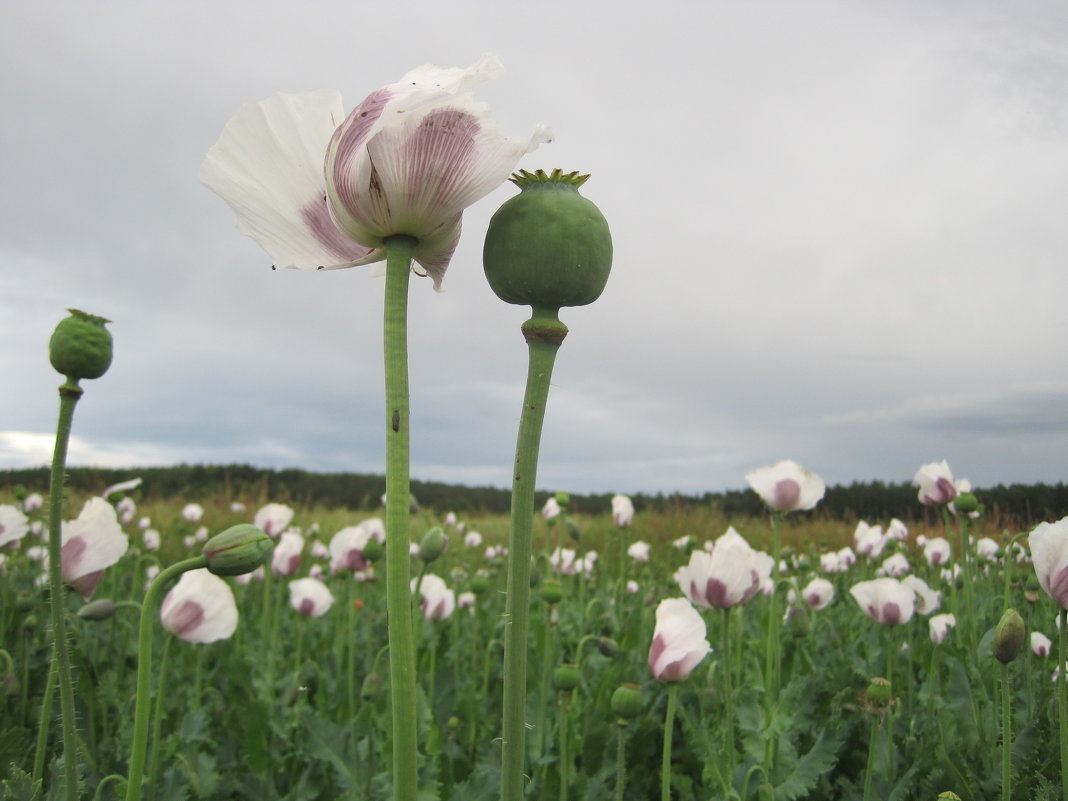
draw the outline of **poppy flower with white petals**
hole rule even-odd
[[[956,498],[958,493],[951,471],[946,460],[939,462],[934,462],[921,466],[914,476],[913,483],[919,485],[918,500],[925,505],[940,505],[948,503]]]
[[[685,598],[664,599],[657,605],[655,630],[648,657],[649,666],[654,679],[663,682],[684,680],[712,649],[706,638],[707,631],[705,623],[700,614]]]
[[[275,503],[268,503],[259,509],[254,516],[253,525],[260,529],[270,537],[277,538],[286,530],[294,516],[294,510],[287,505]]]
[[[459,238],[462,211],[507,179],[521,157],[551,138],[547,128],[539,126],[527,139],[509,138],[469,90],[502,72],[498,58],[488,54],[466,69],[426,65],[410,71],[398,82],[372,92],[346,116],[339,93],[334,90],[275,95],[261,102],[245,104],[228,124],[200,167],[200,180],[232,206],[241,231],[256,240],[274,259],[276,266],[306,269],[335,269],[384,260],[386,239],[396,234],[416,238],[414,257],[438,289]]]
[[[823,498],[825,491],[825,483],[821,477],[805,469],[795,462],[785,459],[773,465],[752,471],[746,475],[747,481],[773,511],[784,512],[811,510]]]
[[[626,527],[630,525],[633,519],[635,512],[633,504],[629,496],[618,494],[612,498],[611,502],[613,521],[617,527]]]
[[[308,577],[291,581],[289,587],[291,607],[305,617],[318,617],[326,613],[334,603],[333,595],[325,584],[316,577]]]
[[[912,617],[915,610],[915,591],[894,578],[884,577],[856,584],[851,588],[850,593],[864,612],[876,622],[886,625],[898,625],[907,623]]]
[[[1045,522],[1039,524],[1029,535],[1028,539],[1036,575],[1043,590],[1063,609],[1068,609],[1068,516],[1053,524]]]
[[[426,620],[434,621],[448,618],[456,608],[456,599],[454,590],[448,588],[443,579],[435,574],[427,573],[421,579],[417,578],[411,580],[410,587],[411,591],[415,593],[417,584],[421,598],[421,609]]]
[[[10,505],[0,505],[0,546],[20,540],[29,530],[28,518],[17,507]]]
[[[166,630],[183,640],[193,643],[208,643],[229,638],[235,632],[238,621],[238,613],[232,591],[226,581],[212,574],[206,569],[196,569],[183,573],[177,584],[169,591],[162,604],[160,613],[161,623]]]
[[[86,601],[92,596],[106,568],[114,564],[127,552],[128,538],[119,524],[115,510],[104,498],[94,497],[87,501],[77,519],[62,523],[61,558],[63,582],[75,589]]]

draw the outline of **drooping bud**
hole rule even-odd
[[[570,691],[579,686],[581,679],[581,673],[577,666],[573,664],[560,664],[553,673],[553,686],[557,689],[563,691]]]
[[[92,621],[102,621],[107,620],[114,616],[116,607],[112,600],[102,598],[87,603],[78,609],[77,614],[79,618]]]
[[[59,373],[74,380],[98,378],[105,374],[112,360],[113,350],[112,336],[104,325],[111,321],[70,308],[70,316],[59,323],[52,334],[49,344],[49,358],[52,365]]]
[[[993,641],[993,652],[995,657],[1004,664],[1012,662],[1024,650],[1026,639],[1026,629],[1023,619],[1015,609],[1011,608],[1006,610],[996,628]]]
[[[207,561],[207,569],[212,573],[219,576],[234,576],[250,573],[265,563],[273,550],[275,544],[268,535],[260,529],[250,524],[238,524],[207,540],[201,552]]]
[[[556,169],[552,173],[519,171],[510,179],[521,189],[520,194],[505,202],[492,218],[488,227],[483,256],[485,273],[492,289],[505,302],[549,309],[590,304],[598,298],[605,287],[612,264],[612,241],[607,222],[595,204],[578,193],[578,189],[590,176]]]
[[[597,639],[597,647],[600,653],[605,656],[611,658],[617,655],[619,651],[619,645],[617,641],[607,636],[602,636]]]
[[[636,717],[641,714],[643,701],[640,689],[637,684],[623,683],[613,692],[610,703],[613,714],[622,719],[626,720]]]
[[[420,543],[418,556],[422,561],[429,564],[439,558],[446,549],[448,541],[444,529],[439,526],[435,526],[425,533]]]

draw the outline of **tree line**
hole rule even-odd
[[[383,474],[323,473],[294,469],[270,469],[237,464],[223,465],[184,465],[122,469],[82,467],[67,470],[67,488],[78,494],[97,494],[110,485],[138,476],[143,479],[137,498],[148,500],[227,498],[262,503],[279,502],[301,507],[320,506],[358,511],[378,508],[386,486]],[[869,481],[828,487],[825,497],[810,515],[845,521],[865,520],[882,524],[895,517],[907,522],[937,523],[937,512],[919,504],[915,485]],[[1002,485],[974,490],[988,516],[1007,528],[1025,529],[1043,520],[1057,520],[1068,515],[1068,485],[1058,484]],[[417,505],[443,512],[507,514],[510,506],[510,489],[486,486],[469,486],[412,480],[412,494]],[[636,510],[650,509],[659,512],[703,506],[716,508],[729,518],[765,516],[764,503],[749,489],[691,494],[631,494]],[[19,486],[27,491],[48,492],[49,468],[40,468],[0,470],[0,492],[8,494]],[[571,509],[579,513],[596,515],[609,513],[612,493],[571,494]],[[539,508],[552,493],[542,490],[536,495]]]

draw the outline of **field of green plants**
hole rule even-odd
[[[1061,797],[1056,665],[1059,607],[1039,585],[1025,538],[960,513],[931,528],[873,519],[854,526],[804,516],[727,519],[711,508],[639,512],[631,519],[569,514],[565,500],[558,514],[536,518],[526,706],[527,799],[657,798],[665,775],[675,799],[935,799],[948,790],[963,799]],[[76,714],[77,769],[83,798],[124,799],[134,730],[141,608],[148,582],[160,569],[199,554],[206,539],[235,524],[255,522],[275,540],[265,572],[190,586],[145,611],[151,639],[149,733],[143,768],[147,799],[380,799],[390,797],[392,749],[380,510],[363,512],[236,503],[224,497],[138,504],[140,489],[101,498],[70,497],[65,508],[64,541],[112,516],[127,547],[97,577],[65,577]],[[413,515],[411,569],[415,579],[420,798],[474,801],[499,797],[507,518],[497,515],[465,519],[424,509]],[[58,797],[63,769],[50,634],[39,497],[0,497],[0,784],[5,798]],[[744,598],[727,605],[735,574],[721,577],[723,605],[692,604],[711,652],[674,663],[658,681],[652,643],[662,600],[713,596],[712,584],[685,586],[692,572],[728,553],[746,554],[730,527],[761,557],[780,549],[780,567],[751,594],[748,567],[741,569]],[[876,621],[889,605],[852,589],[878,577],[908,589],[908,601]],[[1023,619],[995,631],[1009,607]]]

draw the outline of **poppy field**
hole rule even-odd
[[[1063,684],[1056,670],[1063,584],[1068,524],[1043,524],[1029,533],[993,529],[981,514],[981,493],[925,498],[945,514],[937,527],[875,520],[850,524],[773,510],[788,501],[803,509],[807,472],[792,485],[756,470],[749,483],[770,504],[768,517],[729,520],[712,508],[638,513],[622,495],[603,513],[572,514],[562,493],[535,514],[525,698],[525,797],[533,799],[783,799],[1060,798]],[[67,499],[63,524],[64,602],[74,695],[78,798],[126,799],[137,717],[144,717],[143,794],[147,799],[380,799],[394,792],[382,510],[359,513],[216,498],[139,504],[136,481],[94,497]],[[461,519],[443,509],[412,513],[409,564],[415,621],[419,798],[494,799],[500,795],[508,518],[494,514]],[[0,786],[8,799],[59,797],[65,772],[44,567],[43,498],[24,494],[0,498]],[[172,566],[212,550],[216,560],[241,552],[204,544],[237,526],[241,543],[252,525],[271,540],[252,574],[221,576],[199,567],[167,579],[146,599],[148,583]],[[954,486],[936,464],[932,476],[917,474],[921,494]],[[147,652],[148,693],[141,699],[137,680]],[[151,650],[141,641],[143,608]]]

